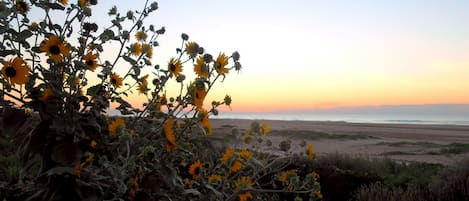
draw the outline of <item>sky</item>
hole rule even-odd
[[[158,39],[160,46],[154,52],[154,62],[164,66],[180,44],[180,33],[187,33],[190,37],[190,41],[195,41],[215,56],[221,51],[230,54],[235,51],[241,53],[242,72],[231,72],[224,82],[216,85],[207,98],[206,105],[213,100],[221,100],[227,93],[233,97],[232,110],[237,112],[248,111],[257,111],[261,112],[283,110],[387,105],[432,104],[462,104],[469,103],[469,22],[469,1],[461,0],[293,0],[286,1],[274,0],[228,0],[224,1],[210,0],[160,0],[159,10],[152,14],[147,21],[157,27],[166,26],[166,33]],[[138,9],[144,1],[115,1],[101,0],[95,8],[97,17],[103,16],[112,5],[117,5],[119,11],[124,12],[128,9]],[[138,103],[144,97],[133,97],[132,102]],[[192,69],[192,65],[185,65],[186,71]]]

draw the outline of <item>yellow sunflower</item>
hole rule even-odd
[[[112,138],[114,138],[116,135],[119,128],[121,128],[125,127],[125,122],[124,120],[119,118],[119,119],[114,120],[111,124],[110,123],[108,127],[109,131],[109,136]]]
[[[235,152],[234,153],[234,149],[230,148],[227,148],[225,151],[225,152],[222,157],[221,160],[226,163],[227,162],[232,158]]]
[[[186,54],[190,56],[192,58],[196,57],[199,51],[199,45],[195,42],[187,42],[185,45],[185,50]]]
[[[156,109],[159,111],[161,111],[162,104],[163,105],[167,104],[166,94],[163,94],[159,99],[157,103],[156,104]]]
[[[171,118],[169,118],[166,122],[164,126],[164,133],[166,138],[165,141],[165,147],[168,152],[175,150],[177,147],[175,135],[173,129],[174,124],[174,120]]]
[[[153,49],[151,45],[147,44],[143,44],[142,47],[142,52],[145,53],[145,54],[148,58],[152,58],[153,53]]]
[[[209,176],[208,180],[208,184],[212,185],[213,183],[217,181],[220,182],[222,180],[222,176],[217,174],[213,174]]]
[[[319,174],[317,172],[313,171],[311,174],[312,177],[316,179],[320,178]]]
[[[110,81],[112,85],[116,88],[118,88],[122,86],[123,84],[123,79],[118,75],[114,73],[113,72],[110,76]]]
[[[191,174],[193,179],[196,180],[200,177],[200,175],[202,167],[202,162],[201,164],[200,160],[197,160],[196,162],[191,165],[190,165],[189,169],[189,173]]]
[[[281,173],[278,179],[280,182],[284,183],[288,182],[288,179],[292,177],[297,175],[297,170],[295,169],[291,169],[293,170],[284,171]]]
[[[223,53],[221,53],[217,58],[215,61],[214,66],[214,67],[218,74],[224,75],[225,74],[229,72],[229,69],[224,66],[228,65],[228,57]]]
[[[139,41],[145,41],[147,39],[148,35],[143,31],[138,31],[137,33],[136,31],[135,38]]]
[[[56,62],[61,62],[64,56],[66,56],[65,57],[70,55],[70,51],[68,47],[66,42],[60,40],[57,36],[53,35],[50,35],[48,39],[44,40],[41,44],[40,49],[42,52],[46,52],[46,55],[48,55],[50,59],[51,59]]]
[[[201,124],[203,129],[205,129],[207,135],[211,136],[212,134],[213,136],[213,128],[211,123],[208,118],[209,116],[207,111],[203,109],[200,109],[199,111],[202,116],[203,116],[201,120]]]
[[[269,133],[270,131],[270,126],[268,124],[264,123],[262,125],[261,123],[260,131],[259,131],[262,136],[263,136]]]
[[[131,44],[130,47],[130,51],[131,55],[136,56],[140,56],[140,55],[142,52],[142,48],[141,44],[137,43],[133,43],[135,44]]]
[[[147,77],[148,79],[148,74],[144,76],[139,84],[138,83],[137,89],[140,95],[141,94],[146,94],[148,89],[148,84]]]
[[[29,79],[29,73],[30,69],[29,68],[20,57],[15,57],[15,58],[9,61],[5,62],[1,70],[2,74],[2,76],[14,87],[16,83],[17,84],[25,84]]]
[[[194,93],[193,96],[194,105],[199,108],[201,108],[203,105],[203,103],[207,93],[205,89],[200,89],[196,88],[193,93]]]
[[[314,148],[312,144],[309,144],[307,150],[307,154],[309,158],[310,159],[314,159],[315,155],[314,150]]]
[[[98,143],[94,140],[93,139],[90,143],[90,145],[92,148],[96,148],[97,144]]]
[[[83,8],[85,8],[86,6],[86,8],[90,6],[89,1],[87,0],[78,0],[78,5]]]
[[[203,78],[207,78],[209,75],[209,69],[207,65],[206,65],[203,57],[198,57],[195,64],[194,65],[194,71],[199,77]]]
[[[24,14],[28,12],[30,9],[29,5],[23,0],[16,0],[16,10],[20,13]]]
[[[85,64],[88,70],[92,71],[94,72],[98,66],[97,61],[97,55],[95,54],[90,53],[92,52],[88,52],[85,56],[84,61],[85,59]]]
[[[67,5],[68,4],[68,0],[59,0],[60,3],[64,5]]]
[[[168,71],[169,71],[171,75],[175,76],[179,76],[181,74],[182,70],[182,65],[181,61],[177,59],[171,58],[168,64]]]
[[[247,201],[248,199],[252,199],[253,197],[251,193],[252,192],[247,192],[239,194],[239,201]]]
[[[251,152],[247,150],[241,150],[243,151],[239,151],[238,154],[243,157],[247,159],[252,159],[253,156]]]
[[[253,182],[251,180],[249,176],[244,176],[242,177],[237,179],[237,181],[235,183],[235,191],[237,191],[247,189],[253,186]]]
[[[233,173],[235,173],[242,169],[244,166],[239,160],[235,160],[231,167],[230,166],[230,171]]]

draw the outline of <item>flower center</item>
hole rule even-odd
[[[194,175],[199,175],[200,171],[200,167],[196,167],[194,170]]]
[[[111,82],[113,85],[117,84],[117,80],[115,78],[111,78]]]
[[[60,54],[60,48],[56,45],[54,45],[49,48],[49,52],[54,55],[56,55]]]
[[[176,70],[176,66],[174,64],[170,64],[170,71],[174,72]]]
[[[93,60],[87,60],[86,63],[86,65],[91,66],[94,64]]]
[[[5,69],[5,73],[7,77],[15,77],[16,75],[16,69],[11,66],[9,66]]]

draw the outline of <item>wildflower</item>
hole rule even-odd
[[[147,44],[143,44],[142,47],[142,52],[145,53],[145,54],[148,58],[152,58],[153,53],[153,49],[151,45]]]
[[[90,53],[92,52],[88,52],[85,56],[85,64],[87,68],[87,69],[94,72],[98,66],[97,62],[96,58],[97,60],[97,55],[95,54]]]
[[[221,53],[217,58],[215,61],[214,66],[214,67],[218,74],[224,75],[224,74],[228,73],[229,69],[224,67],[228,64],[228,57],[223,53]]]
[[[185,178],[184,181],[184,186],[185,184],[186,188],[191,189],[193,188],[192,185],[191,181],[189,180],[191,179]]]
[[[209,69],[207,65],[206,65],[203,57],[198,57],[195,64],[194,65],[194,71],[199,77],[203,78],[207,78],[209,75]]]
[[[227,148],[221,159],[223,162],[227,163],[229,159],[230,160],[234,154],[234,149],[230,148]]]
[[[139,56],[142,52],[142,47],[139,43],[135,43],[131,45],[130,46],[130,51],[131,55],[135,56]]]
[[[142,81],[138,84],[137,89],[140,94],[146,94],[148,89],[148,84],[147,77],[148,79],[148,74],[146,75],[142,78]]]
[[[97,142],[94,140],[93,139],[90,143],[90,145],[92,148],[96,148]]]
[[[113,72],[110,76],[110,81],[112,85],[116,88],[117,88],[121,87],[123,83],[123,79],[118,75],[114,73]]]
[[[46,90],[45,88],[41,97],[38,99],[44,102],[48,102],[48,101],[53,95],[52,90],[50,88],[46,88]]]
[[[193,97],[194,105],[199,108],[203,106],[203,104],[205,97],[207,93],[205,90],[206,89],[200,89],[196,88],[194,91]]]
[[[30,108],[26,108],[25,107],[24,112],[27,116],[31,116],[32,114],[32,109]]]
[[[201,167],[202,169],[202,162],[201,164],[200,160],[197,160],[196,162],[192,164],[189,168],[189,172],[192,176],[193,179],[196,180],[200,177]]]
[[[182,65],[181,61],[177,59],[171,58],[168,64],[168,71],[169,71],[171,75],[175,76],[179,76],[182,71]]]
[[[249,176],[244,176],[242,177],[237,179],[237,181],[235,183],[235,191],[237,191],[245,189],[252,187],[253,183],[251,180]]]
[[[251,152],[247,150],[241,150],[243,151],[239,151],[238,154],[243,157],[247,159],[252,159],[253,156]]]
[[[173,130],[174,120],[171,118],[169,118],[166,122],[164,126],[164,133],[166,138],[165,143],[165,147],[168,152],[171,151],[175,150],[177,147],[175,135]]]
[[[167,103],[166,94],[163,94],[159,99],[157,103],[156,104],[156,109],[160,111],[161,111],[161,106],[166,104]]]
[[[244,167],[244,166],[239,160],[235,160],[231,167],[230,166],[230,170],[233,174],[234,173],[238,171]]]
[[[37,31],[39,27],[39,24],[36,22],[32,22],[29,28],[31,29],[29,30],[36,31]]]
[[[264,123],[262,123],[260,128],[259,133],[263,136],[269,133],[270,131],[270,126],[268,124]]]
[[[114,120],[111,124],[110,123],[108,127],[109,131],[109,136],[113,138],[114,137],[116,136],[117,132],[118,129],[123,127],[125,126],[125,122],[124,120],[119,118],[119,119]]]
[[[24,14],[28,12],[30,9],[29,5],[23,0],[16,0],[16,10],[20,13]]]
[[[138,190],[139,186],[136,179],[134,178],[132,178],[129,182],[130,187],[129,190],[129,196],[131,197],[135,197],[136,191]]]
[[[145,41],[147,39],[148,35],[143,31],[138,31],[135,35],[136,39],[139,41]]]
[[[248,192],[240,194],[239,195],[239,200],[242,201],[246,201],[250,198],[251,200],[253,197],[251,193],[252,192]]]
[[[2,76],[14,87],[16,83],[17,84],[25,84],[29,79],[29,68],[20,57],[15,57],[15,58],[5,63],[1,70],[2,74]]]
[[[309,158],[310,159],[314,159],[315,155],[314,150],[314,148],[312,144],[309,144],[307,150],[307,154]]]
[[[185,50],[186,54],[190,56],[192,58],[196,57],[198,53],[199,49],[199,45],[195,42],[187,42],[185,45]]]
[[[47,53],[45,54],[51,57],[49,58],[56,62],[61,62],[63,58],[63,56],[69,56],[70,54],[69,48],[67,46],[66,42],[61,41],[57,36],[53,35],[52,34],[49,38],[41,43],[40,50]]]
[[[60,3],[64,5],[67,5],[68,4],[68,0],[59,0]]]
[[[217,181],[219,181],[219,183],[222,179],[221,175],[215,174],[213,174],[209,176],[208,180],[208,184],[210,184],[210,185]]]
[[[89,0],[78,0],[78,5],[83,8],[88,8],[90,5],[88,1]]]
[[[210,122],[208,116],[209,118],[208,112],[206,110],[202,109],[199,110],[199,111],[201,115],[203,115],[201,122],[202,127],[207,131],[205,132],[209,135],[212,135],[213,133],[213,128]]]
[[[75,164],[74,171],[74,175],[79,178],[81,177],[81,164],[77,164],[76,166]]]
[[[311,175],[313,178],[318,179],[320,177],[319,174],[314,171],[311,173]]]
[[[289,178],[297,175],[297,171],[296,169],[292,169],[292,170],[285,171],[281,173],[278,179],[280,182],[284,183],[288,182],[288,180]]]

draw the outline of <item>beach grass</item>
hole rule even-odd
[[[439,144],[430,142],[420,141],[414,142],[406,141],[402,141],[400,142],[382,142],[375,144],[378,145],[384,145],[392,147],[403,147],[414,146],[431,149],[434,149],[421,154],[429,154],[433,155],[446,154],[461,154],[468,153],[469,151],[469,143],[461,143]],[[415,155],[418,153],[408,152],[397,151],[393,151],[391,152],[387,152],[382,155]]]
[[[273,130],[270,135],[280,136],[285,137],[300,139],[307,140],[318,140],[323,139],[344,140],[350,140],[369,139],[373,139],[377,137],[375,137],[367,135],[357,135],[335,134],[316,131],[302,130],[280,130],[282,131]]]

